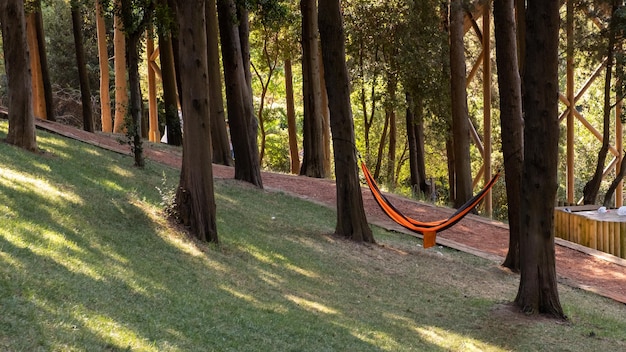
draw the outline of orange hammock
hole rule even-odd
[[[462,219],[480,202],[495,183],[499,177],[500,173],[496,173],[483,189],[462,206],[453,214],[449,218],[437,221],[427,222],[423,222],[410,218],[403,214],[383,195],[370,172],[362,160],[361,165],[366,180],[374,198],[385,213],[393,220],[400,225],[412,231],[423,234],[423,247],[428,248],[435,245],[436,233],[450,228]]]

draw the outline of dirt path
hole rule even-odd
[[[557,273],[561,283],[587,290],[626,304],[626,260],[588,249],[557,239],[556,254]],[[437,235],[437,243],[443,245],[496,261],[502,262],[507,252],[508,240],[508,228],[504,224],[469,214],[466,218],[453,227]],[[335,207],[335,183],[331,180],[317,179],[300,176],[262,172],[264,187],[270,190],[281,190],[306,199]],[[36,125],[40,128],[107,149],[130,155],[129,145],[120,144],[116,136],[99,133],[88,133],[70,126],[39,120]],[[395,205],[408,215],[424,221],[435,220],[448,217],[452,210],[417,202],[394,196],[390,196]],[[177,168],[181,166],[181,154],[180,149],[156,146],[146,142],[144,150],[147,158]],[[370,222],[383,227],[408,234],[412,234],[387,219],[373,199],[369,191],[365,188],[363,194],[366,213]],[[213,169],[215,178],[234,178],[234,168],[214,164]]]

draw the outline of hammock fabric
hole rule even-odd
[[[428,248],[434,246],[436,241],[436,233],[448,229],[457,223],[467,215],[470,211],[476,207],[495,183],[499,177],[500,173],[496,173],[480,192],[470,199],[453,214],[449,218],[430,222],[422,222],[411,218],[403,214],[383,195],[370,172],[363,161],[361,159],[361,168],[365,176],[365,178],[374,198],[385,214],[400,225],[414,232],[423,234],[423,247]]]

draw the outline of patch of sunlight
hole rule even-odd
[[[309,278],[319,278],[318,274],[305,269],[299,267],[289,263],[286,263],[285,266],[286,268],[299,274],[305,276]]]
[[[197,258],[201,258],[208,267],[215,271],[226,272],[231,271],[228,267],[218,261],[212,259],[205,254],[198,245],[188,238],[185,234],[180,232],[171,226],[168,222],[165,215],[160,208],[154,206],[148,203],[135,198],[130,198],[128,202],[140,209],[152,222],[156,224],[157,234],[160,238],[176,248],[187,254]]]
[[[47,180],[43,179],[34,178],[30,175],[6,168],[0,168],[0,183],[3,183],[6,187],[11,188],[19,192],[35,192],[43,198],[53,201],[57,203],[61,202],[66,203],[70,202],[78,205],[82,205],[82,201],[79,196],[67,190],[61,190],[50,184]],[[3,179],[9,182],[2,182]]]
[[[353,331],[352,335],[361,340],[369,344],[383,348],[385,350],[392,351],[396,351],[403,347],[388,334],[380,331],[376,331],[367,329],[361,330]]]
[[[252,296],[235,290],[229,287],[222,285],[219,288],[229,293],[235,297],[256,305],[260,305],[260,303],[257,299]]]
[[[260,279],[264,281],[266,283],[274,287],[278,287],[282,285],[285,281],[280,275],[267,271],[260,269],[258,269]]]
[[[18,261],[13,258],[9,253],[2,252],[0,247],[0,261],[5,263],[18,269],[22,268],[22,264]]]
[[[47,242],[35,243],[31,242],[28,247],[34,253],[43,257],[48,257],[71,272],[84,275],[99,281],[104,280],[104,277],[99,273],[90,265],[78,257],[90,255],[82,248],[72,241],[69,240],[62,234],[47,230],[40,233],[41,239]]]
[[[470,337],[451,332],[434,326],[425,326],[423,327],[415,327],[414,329],[420,336],[424,340],[432,344],[448,350],[479,351],[508,351],[501,348],[475,339]]]
[[[109,345],[117,350],[158,351],[160,350],[154,343],[141,336],[137,332],[125,325],[102,313],[90,310],[82,305],[73,306],[72,313],[73,317],[77,321],[75,325],[77,329],[88,329],[94,336],[99,336],[102,341],[107,341]],[[178,349],[172,348],[171,351],[177,351]]]
[[[122,177],[132,177],[133,175],[130,171],[115,164],[109,164],[109,165],[107,168],[107,169],[116,174]]]
[[[335,315],[340,313],[339,312],[331,308],[320,303],[308,300],[304,298],[291,295],[287,295],[284,297],[291,301],[297,305],[307,310],[327,314],[331,314]]]
[[[116,183],[110,180],[105,179],[97,182],[98,183],[103,186],[112,191],[123,192],[125,191],[125,189]]]
[[[31,160],[30,164],[43,172],[51,172],[52,170],[50,166],[46,164],[40,162],[36,160]]]
[[[268,264],[279,266],[281,265],[287,269],[297,273],[304,276],[311,278],[319,278],[319,275],[317,273],[301,268],[290,263],[288,263],[288,259],[284,256],[279,254],[273,253],[269,253],[263,252],[258,249],[254,247],[248,247],[247,249],[250,254],[254,257],[261,262]]]

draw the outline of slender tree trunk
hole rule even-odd
[[[114,18],[114,59],[115,81],[115,111],[113,131],[115,133],[122,133],[125,128],[125,119],[127,111],[128,99],[128,93],[126,69],[126,50],[125,37],[122,20],[116,15]],[[121,0],[115,0],[116,6],[120,6]]]
[[[177,88],[173,49],[170,34],[164,33],[159,33],[159,41],[161,70],[161,74],[163,89],[163,99],[165,107],[165,125],[167,136],[167,144],[178,146],[182,145],[183,139],[179,114],[178,109]]]
[[[388,72],[387,86],[387,94],[388,102],[385,111],[389,124],[389,145],[387,157],[387,163],[386,178],[388,185],[392,190],[395,189],[395,181],[394,172],[396,161],[397,130],[397,125],[395,109],[396,99],[396,93],[397,81],[392,72]],[[392,62],[391,66],[394,66]]]
[[[181,33],[179,60],[181,71],[181,89],[186,95],[182,105],[184,120],[183,161],[179,186],[176,196],[176,204],[179,216],[182,221],[199,240],[218,243],[218,238],[212,167],[211,127],[210,120],[209,73],[207,63],[207,44],[205,20],[205,0],[178,0],[177,18]]]
[[[364,210],[358,173],[353,120],[350,102],[350,91],[348,73],[345,58],[345,39],[340,9],[339,0],[319,0],[319,24],[323,58],[325,70],[325,79],[328,92],[330,113],[330,121],[333,138],[334,156],[337,192],[337,217],[336,234],[359,242],[375,242],[372,232],[368,225]]]
[[[209,82],[211,109],[211,126],[213,157],[213,163],[230,166],[234,165],[231,153],[229,138],[227,130],[223,98],[222,93],[222,83],[219,58],[219,35],[215,0],[207,0],[205,12],[206,21],[207,49],[207,55],[209,75]]]
[[[233,22],[237,19],[237,9],[233,0],[218,0],[217,4],[225,82],[228,117],[235,160],[235,179],[246,181],[262,188],[262,182],[260,170],[258,148],[256,140],[256,120],[253,115],[252,98],[247,84],[243,67],[240,39],[237,23]]]
[[[520,284],[515,302],[525,313],[541,313],[559,318],[565,318],[559,299],[555,263],[554,230],[554,204],[556,199],[559,131],[558,112],[558,45],[559,23],[559,0],[528,0],[526,15],[526,62],[532,63],[541,62],[541,65],[527,65],[524,72],[524,90],[523,99],[525,128],[524,133],[524,158],[522,180],[520,250]]]
[[[47,120],[52,121],[56,121],[54,110],[54,105],[52,87],[49,71],[46,48],[43,21],[41,10],[41,0],[37,0],[35,6],[35,29],[37,37],[38,50],[41,74],[41,78],[43,85],[43,90],[45,102],[46,116]]]
[[[83,130],[90,132],[94,132],[94,124],[91,100],[91,93],[85,58],[82,31],[82,17],[79,3],[71,7],[71,11],[72,23],[77,67],[79,75],[79,79],[81,94],[81,100],[83,120]]]
[[[411,186],[414,193],[418,190],[423,195],[427,195],[428,187],[426,180],[425,169],[423,123],[423,109],[421,101],[415,102],[409,93],[406,93],[406,100],[407,104],[406,115],[406,119],[407,137],[409,153],[409,162]]]
[[[26,21],[27,39],[29,50],[31,73],[32,80],[33,110],[34,116],[44,120],[47,118],[45,96],[42,75],[40,57],[38,48],[39,48],[36,30],[36,16],[34,12],[26,13]]]
[[[130,96],[130,102],[129,106],[132,125],[127,127],[131,129],[128,134],[132,139],[132,149],[136,167],[142,167],[146,164],[143,156],[142,137],[142,99],[139,75],[139,45],[142,32],[131,33],[127,35],[128,65]]]
[[[9,124],[6,142],[31,151],[37,151],[34,117],[33,112],[30,64],[26,35],[26,27],[23,0],[2,0],[0,4],[0,21],[2,32],[5,66],[8,82],[8,105],[9,111],[8,116]]]
[[[494,17],[496,48],[496,60],[498,75],[498,82],[500,93],[500,118],[506,187],[509,228],[509,246],[507,255],[503,265],[515,272],[519,272],[520,266],[519,250],[520,230],[520,211],[523,158],[523,128],[521,82],[517,57],[516,43],[515,18],[513,0],[503,0],[494,2],[493,18]]]
[[[324,170],[324,146],[321,96],[320,67],[318,49],[317,7],[315,0],[301,0],[300,4],[302,16],[302,46],[303,96],[304,110],[303,133],[303,157],[300,174],[305,176],[321,178],[328,176],[328,170]]]
[[[284,61],[285,73],[285,82],[287,114],[289,144],[290,152],[290,158],[291,174],[297,174],[300,169],[299,148],[298,147],[297,132],[295,111],[293,81],[292,64],[291,59],[287,59]]]
[[[383,128],[378,146],[377,158],[375,164],[373,177],[376,179],[380,179],[380,173],[382,166],[382,160],[386,143],[388,130],[389,126],[389,115],[386,115],[384,123]]]
[[[331,156],[331,141],[330,118],[330,114],[328,106],[328,94],[325,86],[324,69],[321,50],[318,50],[319,58],[320,83],[321,93],[321,100],[320,104],[322,117],[322,135],[324,155],[324,169],[329,174],[332,167]]]
[[[583,200],[584,204],[595,204],[602,181],[604,167],[609,148],[611,111],[612,71],[613,70],[616,35],[616,23],[617,19],[615,13],[617,6],[617,1],[613,1],[611,13],[611,20],[609,26],[607,52],[604,93],[603,118],[603,138],[601,147],[598,153],[598,157],[595,171],[593,176],[585,185],[583,189]]]
[[[113,124],[111,112],[111,107],[109,81],[110,82],[107,43],[107,36],[102,7],[100,0],[96,0],[96,23],[98,46],[98,50],[100,74],[100,93],[101,115],[101,126],[103,132],[112,132],[113,128]]]
[[[449,191],[449,198],[454,205],[456,197],[456,174],[454,168],[455,162],[454,147],[454,143],[450,129],[448,129],[446,136],[446,144],[447,166],[448,175]]]
[[[456,178],[454,205],[456,209],[472,197],[472,183],[470,163],[469,142],[469,127],[467,101],[467,95],[465,87],[466,77],[466,70],[463,38],[464,34],[463,29],[464,13],[461,0],[452,0],[450,6],[450,59],[451,81],[452,117],[452,125],[454,144],[454,167]]]

